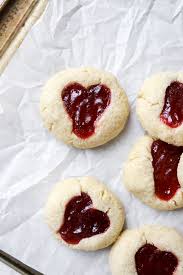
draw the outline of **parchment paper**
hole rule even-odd
[[[70,250],[55,240],[44,222],[43,213],[43,208],[52,186],[59,180],[71,176],[93,175],[106,183],[120,198],[124,203],[126,211],[126,227],[131,228],[152,223],[173,226],[183,233],[183,211],[166,212],[156,211],[144,205],[127,192],[121,183],[121,169],[133,144],[144,132],[137,120],[135,112],[136,95],[144,79],[151,74],[163,70],[181,70],[183,61],[183,1],[157,0],[152,1],[144,0],[80,0],[51,0],[43,16],[33,28],[23,43],[0,79],[0,169],[1,173],[0,188],[0,248],[4,250],[47,275],[109,275],[108,257],[109,249],[91,253],[87,253]],[[82,65],[94,66],[108,70],[114,73],[118,78],[128,95],[131,106],[131,115],[125,130],[118,138],[102,147],[90,150],[79,150],[69,147],[58,141],[43,128],[39,113],[39,99],[42,87],[47,79],[59,70],[69,67]],[[15,273],[0,265],[0,274],[11,275]]]

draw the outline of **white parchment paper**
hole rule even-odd
[[[93,175],[106,183],[120,198],[124,203],[126,211],[126,227],[131,228],[152,223],[173,226],[183,233],[183,211],[166,212],[156,211],[144,205],[127,192],[121,183],[121,169],[133,144],[144,132],[137,120],[135,112],[136,95],[144,79],[151,74],[163,70],[181,70],[183,62],[183,1],[155,0],[51,0],[43,16],[30,32],[0,79],[0,217],[0,248],[4,250],[47,275],[109,275],[108,257],[109,249],[91,253],[80,252],[71,250],[63,246],[53,238],[43,219],[43,207],[50,191],[55,182],[66,177],[75,176]],[[131,115],[125,130],[118,138],[102,147],[90,150],[79,150],[69,147],[58,141],[43,128],[39,113],[39,99],[42,87],[47,79],[59,70],[69,67],[82,65],[94,66],[108,70],[114,73],[118,78],[128,95],[131,106]],[[0,274],[10,275],[15,273],[0,265]]]

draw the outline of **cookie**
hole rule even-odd
[[[138,96],[137,103],[137,114],[141,123],[143,127],[151,136],[164,141],[168,143],[173,144],[179,146],[183,146],[183,85],[183,73],[162,72],[158,74],[154,75],[145,81],[142,87]]]
[[[126,94],[115,77],[110,73],[100,70],[92,68],[77,68],[75,69],[68,69],[57,74],[51,79],[48,82],[44,88],[41,98],[40,107],[41,116],[45,127],[57,137],[66,143],[79,148],[90,148],[99,146],[109,141],[118,135],[124,127],[129,113],[129,106]]]
[[[128,161],[126,163],[124,167],[124,178],[123,176],[124,183],[128,190],[134,194],[138,198],[143,202],[151,207],[163,210],[171,210],[183,207],[183,147],[179,147],[164,142],[160,140],[154,139],[148,136],[144,136],[136,143],[129,155]]]
[[[121,236],[111,249],[110,258],[110,264],[113,275],[174,275],[183,275],[183,238],[176,230],[162,226],[157,226],[144,226],[140,229],[126,230]]]
[[[97,180],[91,177],[82,177],[80,178],[70,178],[58,183],[54,188],[50,195],[46,206],[45,213],[46,221],[56,237],[63,243],[71,248],[89,251],[101,249],[111,245],[118,237],[122,229],[124,222],[124,212],[123,207],[119,200],[101,183]]]

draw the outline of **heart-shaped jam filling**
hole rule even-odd
[[[66,206],[64,217],[64,221],[61,227],[58,232],[60,234],[64,241],[70,244],[78,244],[82,239],[91,237],[98,234],[104,233],[110,226],[110,222],[109,218],[107,214],[99,210],[92,208],[92,201],[89,195],[83,192],[82,191],[81,195],[73,197]]]
[[[181,83],[177,81],[173,82],[167,87],[165,94],[164,105],[161,113],[160,116],[161,121],[162,121],[167,125],[172,128],[175,128],[182,124],[183,120],[183,83]]]
[[[106,86],[102,84],[98,84],[90,86],[87,88],[83,87],[80,83],[73,83],[68,85],[63,89],[62,94],[62,99],[66,110],[72,120],[73,126],[73,130],[74,134],[80,138],[85,139],[89,137],[94,134],[95,130],[95,123],[101,116],[110,103],[111,99],[111,93],[110,89]]]
[[[156,196],[162,200],[166,200],[167,201],[171,199],[175,194],[180,187],[180,186],[177,175],[177,169],[178,165],[181,155],[183,152],[183,147],[179,147],[172,145],[166,143],[160,140],[157,140],[152,143],[151,152],[153,160],[152,159],[152,164],[154,169],[154,173],[155,191]]]
[[[178,260],[176,256],[173,253],[165,251],[160,251],[158,248],[151,244],[146,244],[143,246],[136,252],[135,257],[136,270],[138,275],[173,275],[173,274],[176,269],[178,265]]]

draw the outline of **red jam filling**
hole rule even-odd
[[[162,121],[167,125],[172,128],[175,128],[182,124],[183,120],[183,83],[181,83],[177,81],[173,82],[167,87],[165,94],[164,105],[161,113],[160,116],[161,121]]]
[[[173,274],[176,269],[178,265],[178,260],[176,256],[173,253],[165,251],[160,251],[158,248],[151,244],[146,244],[140,248],[135,255],[136,270],[138,275],[173,275]]]
[[[93,85],[86,88],[81,85],[82,84],[77,83],[73,83],[68,85],[63,89],[62,94],[62,99],[66,110],[68,114],[72,120],[73,126],[73,132],[80,138],[85,139],[93,135],[95,131],[95,123],[101,116],[110,103],[111,99],[111,93],[110,89],[106,86],[102,84]]]
[[[78,244],[82,239],[91,237],[98,234],[104,233],[108,229],[110,225],[110,221],[108,215],[102,211],[92,208],[92,200],[88,194],[82,192],[81,195],[73,197],[66,206],[63,225],[61,227],[58,232],[60,234],[64,241],[70,244]]]
[[[160,140],[157,140],[152,143],[151,152],[153,160],[152,163],[154,169],[154,173],[155,191],[156,196],[162,200],[166,200],[167,201],[171,199],[175,194],[180,187],[180,185],[177,176],[177,169],[178,165],[181,155],[183,152],[183,147],[179,147],[172,145],[166,143]]]

